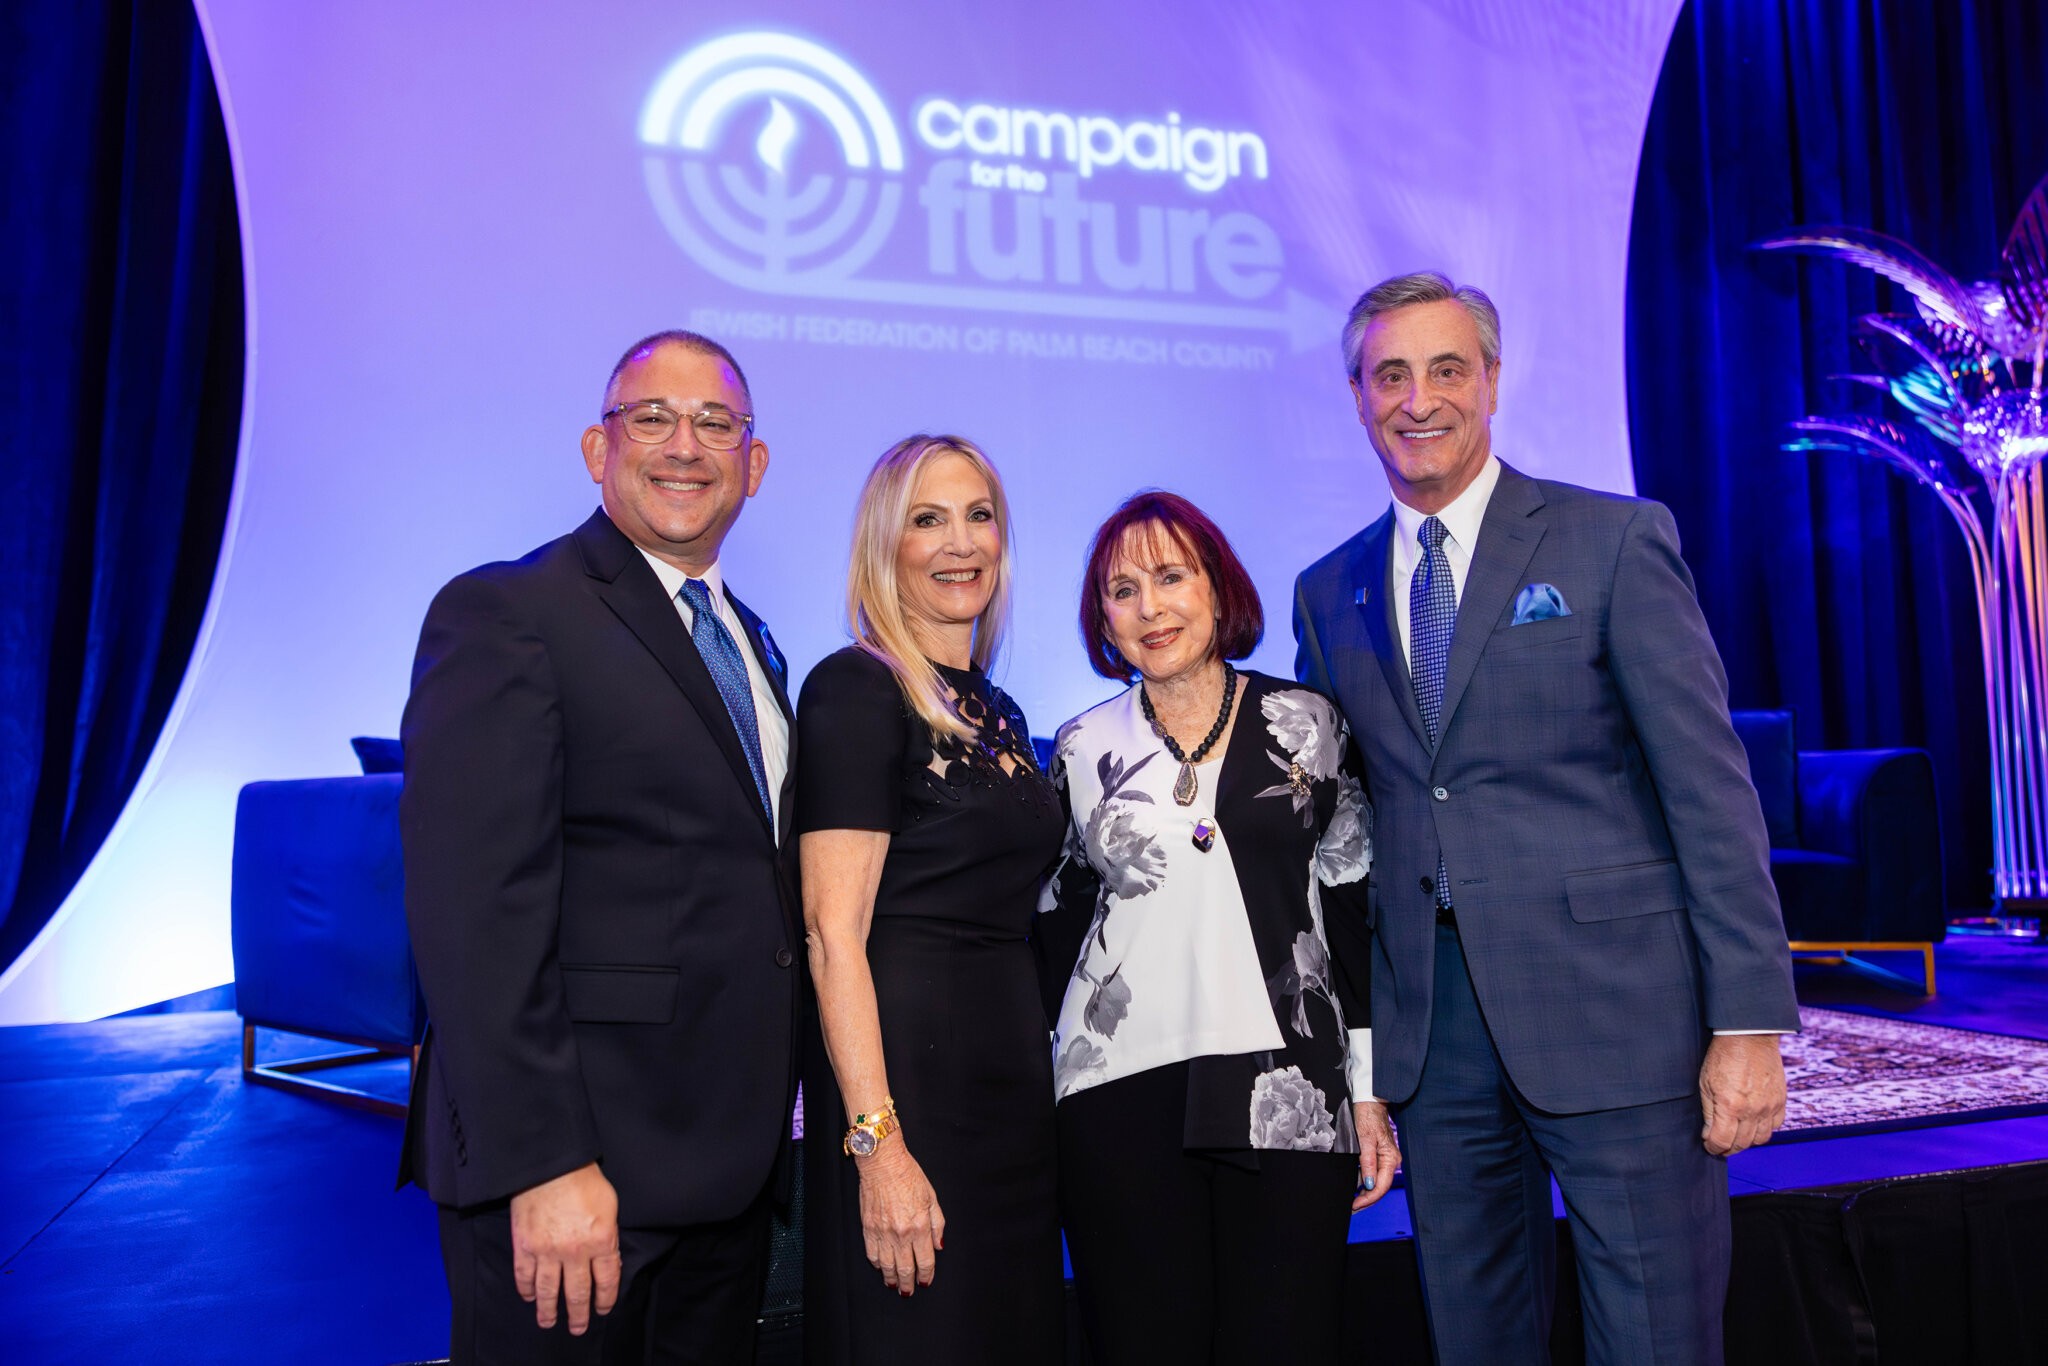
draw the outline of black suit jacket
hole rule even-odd
[[[670,1226],[720,1220],[741,1212],[786,1159],[803,973],[793,846],[770,827],[726,707],[675,608],[642,555],[600,510],[576,531],[515,562],[487,565],[456,578],[433,599],[422,631],[403,726],[406,774],[401,803],[408,919],[431,1024],[415,1082],[402,1171],[444,1206],[469,1207],[499,1200],[595,1160],[618,1191],[623,1225]],[[733,603],[789,717],[782,666],[757,618]],[[795,724],[781,805],[786,833],[795,768]]]

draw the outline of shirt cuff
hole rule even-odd
[[[1726,1036],[1776,1035],[1784,1035],[1798,1031],[1774,1029],[1716,1029],[1711,1032],[1715,1037]]]
[[[1348,1035],[1346,1077],[1351,1101],[1356,1102],[1374,1099],[1372,1077],[1371,1028],[1350,1028]]]

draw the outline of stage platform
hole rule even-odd
[[[0,1341],[0,1359],[10,1363],[394,1363],[437,1359],[446,1353],[447,1304],[429,1204],[417,1190],[393,1190],[399,1121],[241,1083],[238,1017],[218,1011],[130,1016],[77,1025],[0,1029]],[[1770,1286],[1784,1279],[1762,1266],[1756,1230],[1782,1221],[1782,1209],[1837,1209],[1875,1183],[1968,1170],[1976,1189],[1998,1173],[2047,1174],[2048,1114],[1769,1145],[1732,1159],[1731,1184],[1737,1199],[1738,1291],[1748,1270]],[[1927,1000],[1842,966],[1800,965],[1803,1002],[2048,1039],[2048,949],[2000,940],[1957,939],[1939,949],[1940,996]],[[1405,1200],[1399,1190],[1353,1221],[1352,1332],[1376,1366],[1426,1360]],[[355,1070],[394,1095],[402,1091],[402,1063]],[[1575,1328],[1569,1312],[1560,1319],[1560,1360],[1569,1359]],[[268,1042],[281,1055],[292,1041]]]

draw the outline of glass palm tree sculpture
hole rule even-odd
[[[1885,393],[1888,416],[1807,416],[1792,423],[1786,451],[1848,451],[1878,458],[1928,487],[1949,511],[1967,544],[1974,582],[1989,710],[1994,823],[1994,888],[2003,914],[2036,914],[2048,891],[2048,506],[2044,506],[2043,456],[2048,456],[2048,418],[2043,417],[2044,345],[2048,345],[2048,177],[2027,198],[2007,239],[1997,280],[1961,282],[1908,244],[1873,231],[1846,227],[1796,228],[1758,246],[1826,255],[1873,271],[1905,287],[1916,304],[1911,314],[1870,314],[1856,320],[1855,337],[1875,371],[1842,377]]]

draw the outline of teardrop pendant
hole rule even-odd
[[[1183,762],[1172,789],[1173,798],[1177,804],[1184,807],[1192,804],[1197,794],[1198,786],[1194,769],[1191,763]]]

